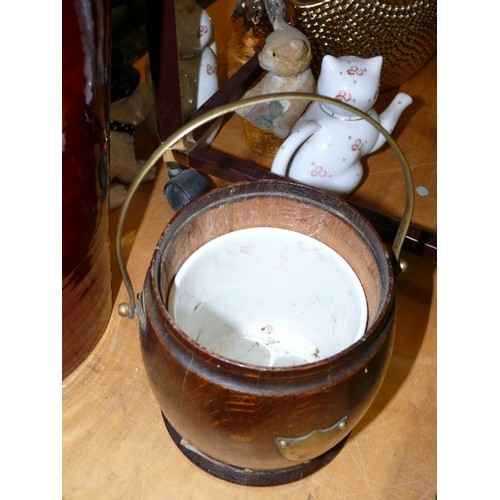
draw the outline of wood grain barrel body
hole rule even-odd
[[[160,239],[147,275],[142,295],[141,332],[142,355],[151,387],[164,415],[189,447],[232,466],[252,470],[280,470],[295,464],[283,456],[276,444],[277,437],[297,437],[328,428],[345,417],[347,424],[331,447],[341,441],[360,420],[372,402],[384,378],[392,352],[394,313],[394,279],[390,258],[372,227],[346,203],[311,188],[288,182],[260,181],[235,185],[213,191],[178,212]],[[185,260],[200,246],[222,234],[247,227],[279,227],[310,235],[333,248],[347,260],[362,282],[368,305],[368,328],[361,339],[339,353],[317,362],[287,367],[264,367],[241,363],[219,356],[198,344],[177,326],[165,306],[172,281]]]

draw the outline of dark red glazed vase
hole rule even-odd
[[[111,275],[108,233],[109,199],[108,195],[109,133],[110,14],[110,7],[107,0],[67,0],[62,3],[62,139],[63,143],[62,156],[62,377],[66,377],[87,357],[102,336],[111,312]]]

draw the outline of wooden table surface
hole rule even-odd
[[[402,253],[409,264],[408,271],[397,278],[396,340],[388,373],[372,406],[352,433],[345,447],[333,461],[311,476],[287,485],[261,488],[236,485],[211,476],[191,463],[176,447],[166,430],[158,406],[148,385],[140,351],[138,321],[120,317],[117,312],[118,303],[129,301],[114,259],[112,264],[114,309],[107,328],[100,342],[88,358],[63,383],[63,496],[66,500],[81,499],[266,499],[310,500],[339,498],[394,499],[434,498],[437,492],[436,449],[436,265],[421,258]],[[416,195],[414,222],[430,230],[436,230],[436,61],[432,61],[400,88],[413,96],[414,103],[405,113],[394,134],[411,166],[416,187],[426,187],[427,196]],[[156,242],[173,214],[163,195],[162,188],[167,179],[166,168],[159,168],[155,181],[141,186],[134,199],[125,226],[122,243],[131,279],[137,291],[141,288]],[[366,159],[370,175],[352,199],[391,215],[400,215],[402,210],[402,175],[388,147]],[[240,125],[233,118],[214,143],[214,147],[224,148],[238,143],[237,153],[247,158],[253,157],[242,140],[234,141]],[[118,211],[111,213],[110,239],[113,248]],[[389,93],[380,97],[382,106],[391,97]]]

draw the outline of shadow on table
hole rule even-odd
[[[407,272],[398,276],[396,280],[396,318],[394,347],[389,367],[381,387],[374,401],[367,412],[354,429],[351,438],[371,423],[389,403],[405,382],[419,353],[429,323],[432,298],[434,293],[433,276],[436,264],[403,252],[402,257],[410,264]]]

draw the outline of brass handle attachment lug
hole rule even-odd
[[[130,304],[124,303],[120,303],[118,307],[118,314],[123,317],[133,318],[134,316],[134,309],[136,308],[132,308],[131,309]]]
[[[400,259],[399,263],[400,271],[401,273],[405,273],[408,269],[409,265],[407,260],[403,259]]]

